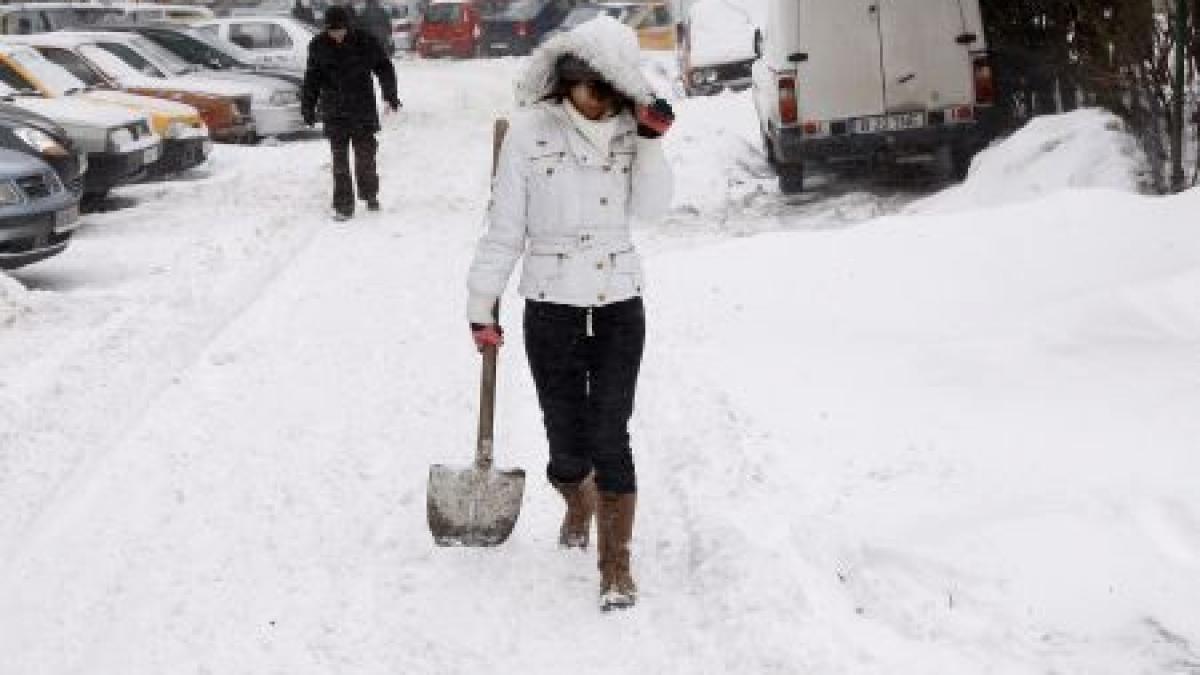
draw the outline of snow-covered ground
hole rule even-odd
[[[523,515],[510,542],[494,550],[437,550],[425,529],[424,487],[429,463],[465,461],[472,453],[478,365],[463,324],[464,278],[485,205],[491,120],[506,109],[517,61],[400,63],[404,115],[381,135],[384,212],[337,225],[328,220],[327,148],[319,141],[255,148],[220,147],[213,162],[188,180],[123,190],[135,206],[90,217],[68,253],[0,280],[0,674],[11,675],[522,673],[992,673],[1183,674],[1200,672],[1200,416],[1199,190],[1166,199],[1136,195],[1137,159],[1098,113],[1049,120],[981,157],[967,185],[930,197],[861,179],[788,201],[773,194],[747,94],[681,102],[668,147],[680,184],[669,222],[639,234],[648,256],[650,337],[634,430],[641,488],[634,561],[643,596],[634,611],[605,615],[596,611],[594,557],[555,549],[558,499],[541,479],[545,444],[521,345],[518,299],[508,299],[496,442],[501,464],[524,466],[530,475]]]

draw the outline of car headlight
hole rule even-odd
[[[127,128],[119,128],[109,131],[108,140],[110,147],[115,148],[120,148],[132,143],[134,139],[132,134]]]
[[[168,126],[164,135],[165,138],[170,139],[174,139],[182,137],[188,133],[189,126],[181,121],[173,121]]]
[[[21,194],[12,182],[0,183],[0,206],[9,206],[21,203],[23,199]]]
[[[299,103],[299,98],[296,91],[290,90],[279,90],[272,93],[269,100],[272,105],[279,106],[285,106]]]
[[[30,127],[22,127],[13,130],[15,136],[40,154],[58,157],[64,157],[68,154],[65,148],[52,137],[38,129]]]

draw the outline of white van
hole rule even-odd
[[[964,175],[972,155],[988,141],[987,123],[995,95],[978,0],[767,0],[767,18],[755,37],[755,50],[759,58],[753,68],[753,89],[767,156],[777,169],[782,193],[800,192],[804,181],[804,162],[811,161],[898,159],[930,154],[956,175]]]

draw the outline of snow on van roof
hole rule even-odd
[[[690,25],[690,58],[693,65],[712,65],[754,59],[754,27],[750,13],[728,0],[701,0],[693,5],[689,11]]]

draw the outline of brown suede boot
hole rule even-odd
[[[636,494],[623,494],[600,492],[598,498],[597,522],[598,538],[598,565],[601,573],[600,606],[603,611],[632,607],[636,602],[637,588],[631,575],[629,545],[631,541],[636,503]]]
[[[588,547],[592,520],[596,509],[596,488],[593,475],[589,474],[585,479],[576,483],[563,483],[551,480],[551,483],[563,497],[566,504],[566,512],[560,529],[559,546],[566,548],[584,549]]]

